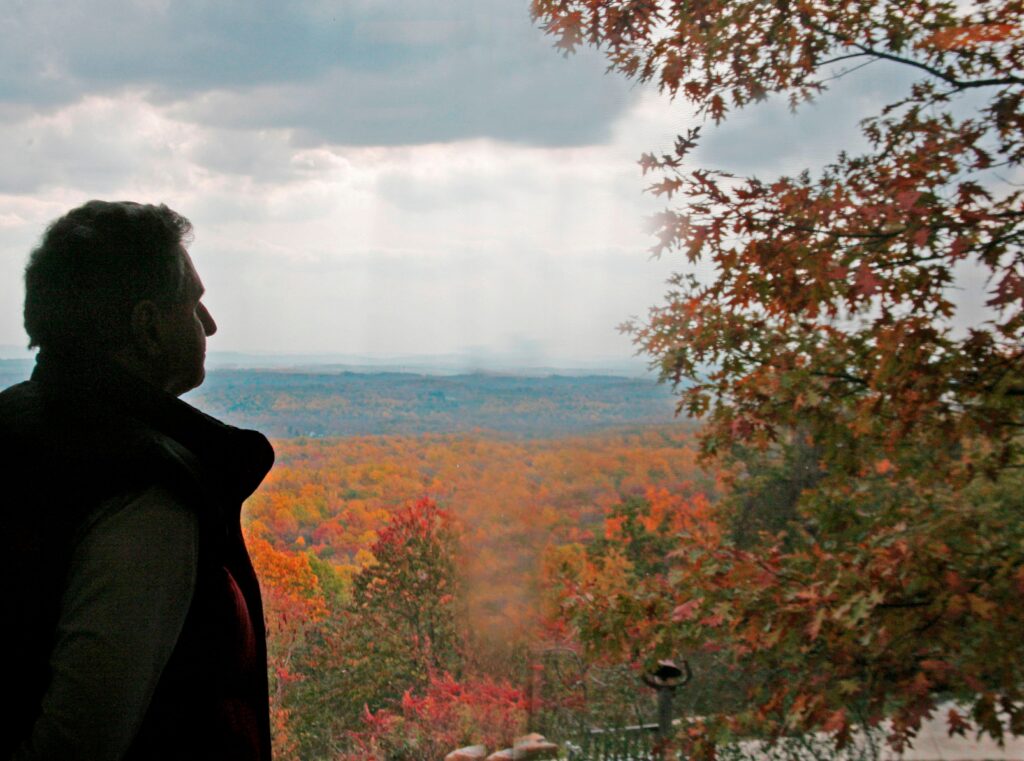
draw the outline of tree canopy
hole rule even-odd
[[[765,677],[751,687],[747,710],[708,719],[688,735],[693,747],[711,752],[715,742],[742,730],[775,736],[823,729],[845,744],[855,725],[888,724],[894,746],[911,740],[921,720],[949,697],[963,705],[948,715],[950,731],[964,731],[965,711],[989,734],[1024,733],[1021,629],[1024,624],[1024,541],[1019,497],[1024,396],[1024,209],[1020,166],[1024,158],[1024,3],[851,0],[533,0],[533,15],[567,53],[587,43],[604,49],[614,70],[660,87],[715,123],[764,98],[785,97],[797,111],[836,78],[863,66],[902,67],[918,76],[905,93],[860,124],[867,149],[838,155],[823,169],[761,180],[691,164],[700,128],[679,136],[672,152],[641,157],[642,170],[659,177],[650,189],[675,204],[658,214],[654,253],[684,258],[665,303],[626,327],[679,392],[679,410],[704,419],[703,453],[736,472],[735,491],[699,527],[677,532],[671,567],[603,596],[579,582],[564,603],[585,639],[603,615],[602,630],[623,632],[593,647],[649,663],[688,648],[720,651],[736,669]],[[724,530],[758,500],[749,479],[752,459],[803,464],[791,504],[777,509],[784,520],[760,520],[758,538]],[[969,321],[963,303],[983,303],[984,319]],[[695,275],[698,262],[713,271],[711,279]]]

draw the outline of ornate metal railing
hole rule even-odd
[[[593,728],[579,736],[576,742],[570,741],[565,743],[568,761],[654,761],[657,757],[654,749],[658,734],[658,724],[645,724],[610,728]]]

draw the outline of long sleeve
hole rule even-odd
[[[75,761],[113,761],[124,756],[139,729],[160,676],[176,644],[190,606],[195,585],[198,550],[198,523],[196,515],[164,488],[154,487],[120,501],[102,514],[81,537],[72,556],[67,586],[61,599],[61,609],[51,661],[51,680],[29,739],[15,753],[12,761]]]

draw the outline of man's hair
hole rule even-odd
[[[142,299],[170,305],[184,298],[185,265],[179,248],[190,238],[191,222],[166,206],[92,200],[56,220],[47,229],[39,246],[31,254],[25,273],[24,325],[30,339],[29,346],[72,353],[113,351],[127,344],[132,310]]]

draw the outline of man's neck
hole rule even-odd
[[[138,379],[143,381],[156,388],[167,392],[166,384],[161,374],[150,364],[141,360],[136,354],[129,349],[124,349],[110,354],[111,363]]]

